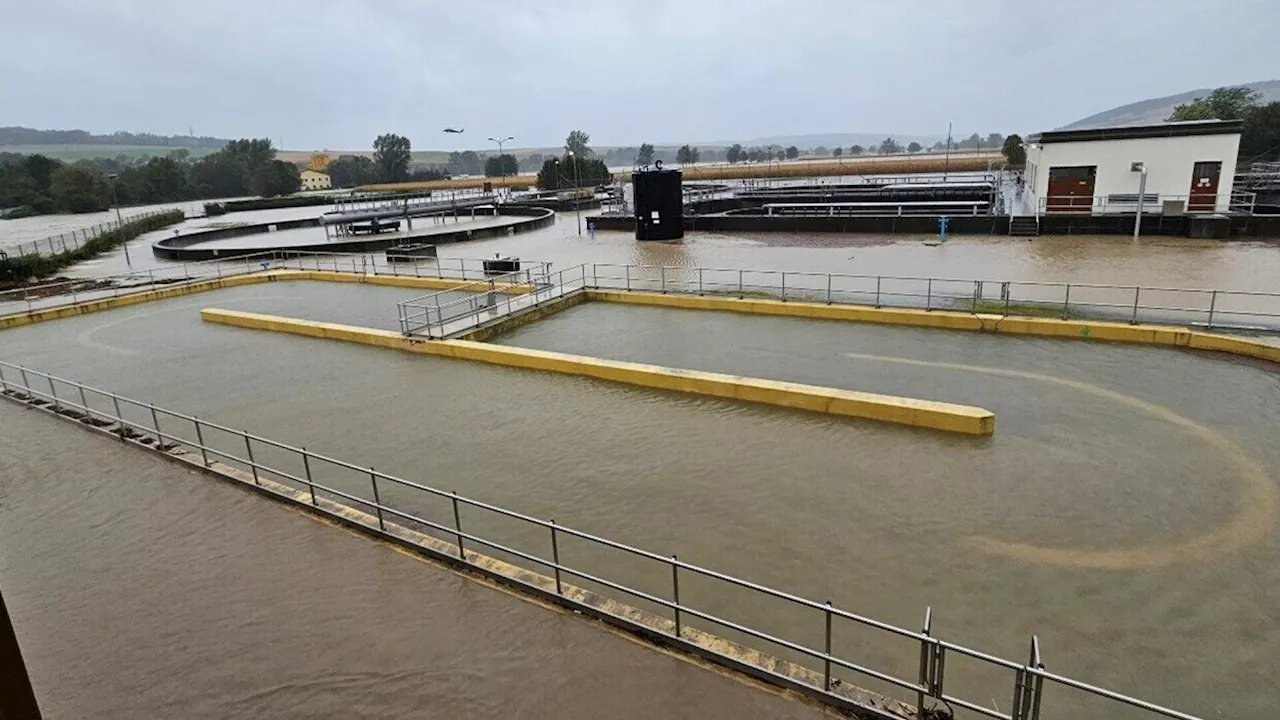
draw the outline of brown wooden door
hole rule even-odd
[[[1187,208],[1189,212],[1212,212],[1216,209],[1217,195],[1222,163],[1215,161],[1194,163],[1190,192],[1190,196]]]
[[[1046,202],[1046,212],[1091,212],[1092,208],[1097,166],[1070,166],[1068,167],[1050,167]]]

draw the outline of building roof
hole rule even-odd
[[[320,175],[328,177],[327,173],[309,168],[302,170],[300,174],[304,174],[311,173],[316,175]]]
[[[1170,122],[1153,125],[1129,126],[1072,130],[1048,131],[1029,136],[1028,142],[1044,144],[1055,143],[1178,137],[1185,136],[1239,134],[1243,126],[1243,120],[1198,120],[1193,121]]]

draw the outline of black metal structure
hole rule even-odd
[[[634,191],[635,223],[635,238],[644,241],[652,240],[656,241],[680,239],[684,236],[682,173],[677,170],[657,170],[632,173],[632,180]]]

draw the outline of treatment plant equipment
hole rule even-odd
[[[633,174],[635,218],[635,239],[640,240],[674,240],[684,238],[682,174],[679,170],[664,170],[659,162],[654,170],[643,170]]]

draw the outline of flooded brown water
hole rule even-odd
[[[200,307],[224,307],[386,327],[394,324],[394,303],[414,291],[308,282],[238,288],[44,324],[0,333],[0,356],[389,472],[746,577],[911,628],[931,604],[941,636],[1009,657],[1022,657],[1031,632],[1040,633],[1050,669],[1206,716],[1251,717],[1277,705],[1270,672],[1280,665],[1280,541],[1268,515],[1248,515],[1280,476],[1280,376],[1268,368],[1206,355],[1147,348],[589,304],[523,328],[502,342],[981,405],[997,412],[997,434],[991,439],[961,438],[808,414],[199,323]],[[818,642],[821,620],[749,597],[694,587],[685,599],[810,645]],[[980,539],[1087,553],[1149,547],[1159,560],[1115,567],[991,551]],[[874,666],[912,677],[915,652],[871,634],[838,635],[835,649]],[[954,691],[1008,708],[1004,680],[956,663]],[[544,552],[545,539],[483,517],[466,521],[503,542]],[[1186,543],[1233,527],[1243,512],[1250,519],[1245,537],[1211,543],[1207,553],[1179,551]],[[584,548],[561,548],[589,572],[611,561]],[[1084,703],[1074,717],[1143,717]],[[659,580],[635,568],[640,587],[660,591]],[[949,366],[957,365],[1025,373],[1013,378]],[[1241,457],[1263,472],[1265,484],[1242,471]]]
[[[44,718],[378,718],[395,717],[490,718],[818,718],[827,713],[641,645],[575,616],[545,608],[308,516],[5,401],[0,405],[0,578]]]

